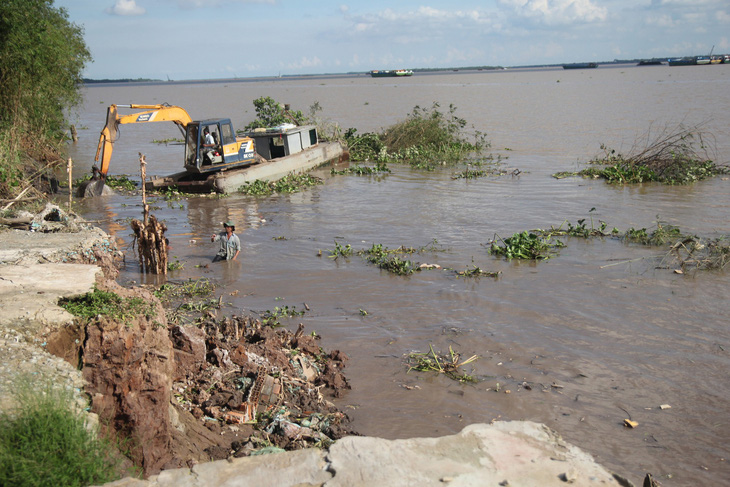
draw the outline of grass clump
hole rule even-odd
[[[375,167],[363,166],[357,163],[350,167],[340,170],[332,168],[330,174],[333,175],[345,175],[349,174],[361,176],[366,175],[380,174],[387,173],[391,173],[391,171],[387,166],[387,162],[376,162]]]
[[[37,383],[27,382],[16,389],[17,408],[11,412],[0,412],[0,485],[22,487],[29,486],[58,486],[71,487],[103,484],[121,478],[122,457],[111,442],[99,438],[95,432],[88,429],[85,419],[80,412],[74,412],[74,401],[71,393],[47,385],[39,388]]]
[[[501,271],[485,271],[474,264],[471,269],[467,269],[463,271],[456,271],[457,278],[458,277],[473,278],[478,279],[482,277],[489,277],[495,279],[497,279],[501,273]]]
[[[602,144],[603,155],[594,159],[589,163],[601,165],[605,167],[592,167],[573,173],[567,172],[555,173],[552,177],[560,178],[577,175],[585,177],[602,178],[612,184],[627,184],[657,181],[664,184],[675,185],[689,184],[721,174],[728,174],[728,167],[715,164],[710,156],[710,146],[708,142],[713,137],[703,132],[700,125],[688,128],[681,125],[675,128],[666,127],[656,135],[649,133],[624,156]]]
[[[256,180],[250,183],[246,183],[239,188],[238,192],[249,195],[258,196],[268,196],[277,193],[294,193],[300,191],[304,188],[322,184],[322,179],[306,174],[299,174],[291,173],[283,178],[276,181],[268,181]]]
[[[496,235],[490,245],[489,252],[494,255],[503,256],[509,260],[514,259],[537,260],[545,260],[549,259],[556,249],[565,246],[560,240],[552,240],[551,237],[545,237],[533,232],[524,231],[520,233],[516,233],[511,237],[504,239]]]
[[[108,175],[103,183],[113,189],[132,192],[138,189],[137,183],[125,175],[113,176],[115,175]],[[90,180],[92,176],[88,174],[80,178],[79,178],[74,181],[74,186],[77,187]]]
[[[418,251],[412,248],[407,248],[402,246],[395,250],[391,250],[381,244],[373,244],[371,248],[360,252],[361,255],[364,255],[367,261],[378,266],[380,268],[397,275],[409,275],[420,270],[418,264],[410,260],[400,258],[397,254],[411,254]]]
[[[438,103],[434,102],[431,108],[415,107],[406,119],[388,128],[382,134],[366,133],[358,136],[356,129],[348,129],[345,134],[345,139],[352,161],[369,161],[393,163],[405,163],[417,168],[432,169],[439,165],[458,163],[470,155],[480,152],[490,147],[485,134],[477,131],[470,135],[465,133],[467,122],[456,115],[456,106],[450,105],[447,113],[442,112]]]
[[[63,298],[59,301],[59,305],[73,315],[89,320],[101,315],[106,316],[112,319],[124,321],[135,316],[143,315],[148,318],[154,317],[154,309],[153,305],[138,297],[130,298],[123,298],[115,293],[101,290],[95,288],[93,291],[82,296],[71,298]]]
[[[433,345],[429,345],[429,351],[424,353],[420,352],[412,352],[407,355],[406,360],[408,367],[408,372],[414,370],[424,372],[434,372],[441,373],[454,380],[461,382],[477,382],[475,377],[459,370],[459,368],[469,364],[477,360],[478,356],[474,355],[464,361],[460,361],[460,354],[454,351],[450,345],[448,354],[437,353],[434,349]]]

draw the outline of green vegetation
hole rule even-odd
[[[64,133],[64,112],[81,101],[79,87],[82,81],[81,74],[85,65],[91,58],[83,39],[83,29],[69,21],[65,8],[54,8],[52,0],[4,0],[0,5],[0,75],[0,158],[3,162],[0,168],[0,198],[13,197],[30,184],[40,192],[50,191],[48,180],[53,177],[52,167],[66,163],[60,148]]]
[[[688,128],[680,126],[672,130],[666,128],[652,139],[647,134],[645,144],[638,149],[632,149],[626,157],[602,144],[603,155],[594,159],[589,163],[601,165],[605,167],[592,167],[576,172],[560,172],[552,175],[559,179],[572,176],[581,176],[589,178],[602,178],[613,184],[629,184],[655,181],[671,185],[688,184],[718,175],[728,173],[728,167],[716,165],[710,158],[707,141],[712,137],[703,133],[700,126]]]
[[[143,315],[150,319],[154,314],[154,306],[141,298],[123,298],[115,293],[101,290],[95,288],[93,291],[82,296],[73,298],[63,298],[59,301],[59,305],[73,315],[89,320],[101,315],[123,322],[136,316]]]
[[[262,324],[265,325],[274,327],[281,326],[280,319],[304,315],[305,311],[297,311],[295,306],[290,307],[286,306],[280,307],[275,307],[273,311],[269,310],[266,310],[262,317]]]
[[[381,244],[373,244],[371,248],[360,252],[360,254],[365,256],[367,261],[378,266],[380,268],[397,275],[408,275],[420,270],[417,264],[411,261],[400,258],[397,254],[411,254],[417,251],[412,248],[406,248],[402,246],[395,250],[391,250]]]
[[[116,176],[112,175],[108,175],[105,180],[104,184],[112,189],[132,192],[138,189],[136,182],[132,180],[126,175],[120,175]],[[73,181],[74,186],[77,187],[91,179],[91,175],[86,175]]]
[[[459,371],[459,368],[464,366],[477,360],[478,356],[474,355],[464,361],[460,361],[460,354],[453,351],[450,345],[448,354],[441,354],[434,351],[433,345],[429,345],[429,351],[425,353],[417,352],[408,353],[406,360],[408,367],[408,373],[412,370],[424,372],[434,372],[441,373],[454,380],[461,382],[476,382],[476,378],[472,375]]]
[[[472,269],[467,269],[463,271],[457,271],[456,273],[458,277],[473,278],[489,277],[492,278],[497,279],[501,273],[501,271],[485,271],[473,264]]]
[[[559,240],[554,241],[549,237],[544,237],[532,232],[525,231],[521,233],[516,233],[511,237],[503,239],[497,235],[490,245],[489,251],[491,254],[503,256],[508,259],[521,259],[546,260],[550,258],[557,248],[561,248],[565,245]]]
[[[430,109],[416,106],[406,119],[388,128],[381,134],[367,133],[359,135],[353,127],[345,132],[345,140],[353,161],[371,161],[381,163],[407,163],[414,167],[431,170],[440,165],[458,163],[486,149],[490,146],[484,133],[476,131],[470,136],[465,133],[466,121],[455,114],[457,108],[451,104],[447,113],[441,113],[439,104],[434,102]]]
[[[220,305],[222,301],[210,298],[216,288],[210,280],[203,278],[194,280],[190,279],[181,283],[168,282],[159,287],[154,293],[157,298],[165,305],[167,318],[168,323],[179,323],[185,320],[186,313],[195,312],[203,312]]]
[[[331,170],[330,175],[342,175],[351,174],[360,176],[387,173],[391,173],[391,170],[387,167],[387,163],[383,162],[376,162],[375,167],[363,166],[356,163],[349,167],[339,171],[333,168]]]
[[[352,255],[353,250],[350,244],[342,245],[338,242],[335,242],[335,246],[334,250],[330,251],[330,256],[328,257],[335,260],[340,257],[346,258]]]
[[[650,232],[646,228],[634,229],[633,227],[626,231],[622,238],[625,242],[636,243],[653,246],[662,246],[666,244],[670,241],[687,238],[681,232],[678,227],[671,225],[665,225],[657,220],[656,229]]]
[[[21,487],[42,486],[77,486],[98,485],[113,481],[122,476],[121,461],[122,457],[111,442],[98,438],[95,431],[90,431],[82,413],[74,411],[74,399],[71,392],[48,385],[40,384],[36,381],[24,379],[13,385],[17,405],[14,411],[0,413],[0,485]]]
[[[237,189],[240,193],[257,196],[267,196],[276,193],[296,193],[304,188],[322,184],[322,179],[306,174],[299,174],[291,173],[283,178],[276,181],[268,181],[256,180],[251,183],[246,183]]]
[[[301,111],[296,111],[288,110],[286,106],[282,105],[272,98],[267,96],[258,98],[253,101],[257,116],[255,120],[245,126],[244,131],[248,131],[257,128],[275,127],[287,123],[292,123],[296,125],[305,125],[308,121]]]

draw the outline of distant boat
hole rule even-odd
[[[670,59],[668,61],[668,65],[671,66],[685,66],[696,65],[697,63],[696,58],[694,57],[686,57],[682,58]]]
[[[580,69],[593,68],[597,68],[598,64],[593,62],[588,62],[590,63],[579,63],[565,64],[563,65],[563,69]]]
[[[644,66],[663,65],[662,61],[656,60],[642,60],[636,65],[639,66]]]
[[[697,66],[698,65],[705,65],[710,64],[711,60],[710,56],[698,56],[695,58]]]
[[[373,70],[369,72],[372,77],[398,77],[413,76],[413,70],[398,69],[400,70]]]

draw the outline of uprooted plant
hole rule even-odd
[[[557,178],[578,175],[586,177],[602,178],[611,183],[623,184],[656,181],[671,185],[691,183],[718,175],[728,173],[728,167],[716,164],[711,158],[714,137],[703,131],[702,123],[689,128],[681,125],[674,128],[666,127],[657,134],[652,134],[650,130],[625,156],[602,144],[603,155],[592,160],[591,163],[606,166],[588,168],[574,173],[564,172],[553,174]]]
[[[367,133],[359,135],[353,127],[344,133],[352,161],[369,161],[393,163],[406,163],[417,168],[432,169],[439,165],[459,163],[469,156],[491,147],[484,134],[478,131],[469,134],[465,133],[467,121],[455,115],[456,108],[453,104],[449,106],[448,114],[441,112],[439,103],[434,102],[431,108],[415,107],[406,119],[388,128],[381,134]]]
[[[475,361],[480,357],[473,355],[467,359],[462,361],[460,359],[460,354],[454,351],[450,345],[448,354],[438,353],[434,350],[433,345],[429,344],[429,352],[412,352],[406,355],[406,363],[408,366],[408,373],[412,370],[423,372],[434,372],[441,373],[454,380],[461,382],[475,382],[478,380],[473,376],[458,369]]]
[[[565,245],[559,240],[554,240],[549,236],[546,237],[534,232],[525,231],[520,233],[516,233],[512,236],[504,239],[496,234],[489,247],[489,252],[494,255],[504,256],[508,260],[514,259],[537,260],[547,260],[555,253],[556,249],[563,247]]]
[[[291,173],[283,178],[276,181],[270,181],[256,180],[252,182],[248,182],[238,188],[238,192],[249,195],[258,196],[268,196],[277,193],[294,193],[300,191],[305,188],[317,185],[323,183],[322,179],[308,174],[299,174]]]

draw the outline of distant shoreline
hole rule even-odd
[[[170,80],[141,78],[99,79],[84,78],[83,83],[88,86],[99,85],[124,85],[133,84],[137,85],[182,84],[221,83],[299,80],[308,79],[328,79],[362,77],[371,78],[369,70],[365,72],[329,73],[268,76],[221,78],[176,80]],[[414,75],[438,75],[460,73],[467,73],[539,70],[548,69],[563,69],[563,64],[546,64],[540,65],[511,66],[507,67],[497,66],[482,66],[447,68],[412,68]],[[599,67],[634,65],[643,60],[615,60],[608,62],[598,62]],[[654,58],[665,62],[667,58]]]

